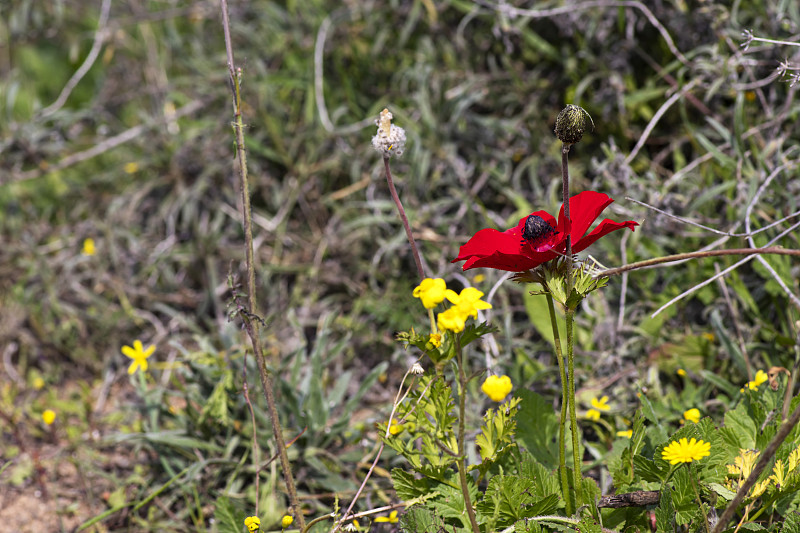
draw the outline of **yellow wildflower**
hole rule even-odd
[[[445,290],[445,297],[455,306],[450,309],[457,309],[460,314],[464,315],[465,319],[470,316],[477,319],[477,310],[492,309],[492,305],[479,299],[485,294],[474,287],[467,287],[458,294],[451,290]]]
[[[628,429],[630,430],[619,431],[615,434],[619,437],[624,437],[629,439],[632,438],[632,429]]]
[[[465,316],[458,312],[457,308],[453,307],[443,312],[438,314],[437,323],[439,329],[458,333],[464,330],[466,318]]]
[[[52,410],[50,409],[46,409],[42,414],[42,418],[43,422],[47,425],[49,425],[53,424],[56,418],[56,413]]]
[[[440,278],[425,278],[413,291],[413,296],[416,298],[420,298],[423,304],[426,309],[431,309],[440,303],[445,299],[446,284],[444,280]]]
[[[601,415],[600,411],[599,411],[595,409],[589,409],[586,413],[586,417],[590,420],[597,421],[600,419]]]
[[[379,517],[375,518],[374,522],[379,523],[385,522],[388,523],[397,523],[399,519],[398,518],[397,514],[398,514],[396,510],[393,510],[388,517]]]
[[[46,384],[43,378],[42,378],[38,376],[33,379],[32,385],[35,390],[41,390],[45,385]]]
[[[135,162],[129,162],[124,165],[123,169],[124,169],[125,173],[129,174],[133,174],[134,173],[139,169],[139,165]]]
[[[483,274],[477,274],[473,279],[473,283],[477,284],[483,282],[485,279],[485,275]]]
[[[681,377],[685,377],[687,376],[687,372],[683,369],[682,368],[678,368],[677,371],[677,375]]]
[[[710,443],[692,438],[690,441],[686,438],[682,438],[678,441],[674,441],[664,448],[662,452],[662,458],[667,461],[672,465],[683,463],[689,463],[710,455]]]
[[[759,386],[765,382],[769,380],[767,373],[762,370],[758,370],[754,379],[754,380],[748,382],[746,387],[753,391],[757,391]]]
[[[293,516],[290,515],[286,515],[282,517],[281,524],[283,529],[285,529],[292,525],[292,524],[294,520]]]
[[[87,238],[83,241],[82,254],[85,256],[91,256],[95,255],[96,251],[95,241],[91,238]]]
[[[592,398],[591,403],[592,407],[597,410],[602,412],[606,412],[610,410],[610,406],[608,404],[608,396],[603,396],[599,399],[596,397]]]
[[[122,354],[134,360],[128,368],[128,373],[131,374],[135,373],[138,368],[141,367],[142,371],[146,371],[148,367],[147,359],[152,355],[156,348],[154,345],[150,345],[147,349],[144,349],[141,340],[134,340],[134,347],[127,346],[123,346],[121,350]]]
[[[693,408],[688,410],[683,413],[684,421],[690,421],[688,422],[698,423],[701,415],[699,409]]]
[[[256,516],[250,516],[245,519],[244,523],[248,530],[248,531],[253,532],[259,530],[260,526],[260,519]]]
[[[503,400],[511,391],[513,387],[512,383],[509,377],[505,375],[499,377],[494,375],[489,375],[480,388],[492,401],[499,402]]]

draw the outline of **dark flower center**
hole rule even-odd
[[[543,251],[539,249],[555,232],[551,225],[544,220],[543,218],[536,215],[531,215],[527,217],[522,234],[523,239],[534,247],[538,251]]]

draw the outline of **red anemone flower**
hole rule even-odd
[[[573,254],[580,252],[602,237],[618,229],[627,228],[633,229],[639,224],[633,221],[615,222],[606,218],[590,233],[585,235],[591,225],[604,209],[615,200],[606,195],[595,191],[584,191],[570,198],[571,230],[569,229],[562,204],[557,224],[554,217],[545,211],[538,211],[522,218],[515,227],[502,232],[494,229],[484,229],[477,232],[469,241],[460,248],[459,255],[453,262],[464,261],[463,270],[474,268],[483,267],[515,272],[526,271],[564,254],[566,249],[566,234],[570,230]]]

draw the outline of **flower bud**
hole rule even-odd
[[[557,138],[566,144],[574,144],[580,141],[583,135],[586,130],[587,122],[591,125],[593,131],[594,125],[590,115],[582,108],[578,106],[570,104],[565,107],[559,114],[556,120],[555,131]]]
[[[377,133],[372,139],[372,144],[374,149],[382,154],[384,158],[388,158],[394,155],[401,156],[404,150],[406,139],[406,135],[404,129],[390,123],[394,115],[388,109],[384,109],[380,114],[380,118],[376,123],[378,127]]]

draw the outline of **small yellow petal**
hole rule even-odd
[[[42,414],[42,419],[45,424],[49,425],[53,424],[56,418],[56,414],[53,410],[47,409]]]

